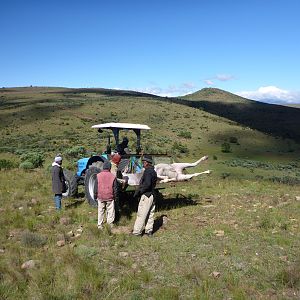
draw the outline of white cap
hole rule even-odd
[[[62,161],[62,157],[60,156],[56,156],[54,160],[56,162],[61,162]]]

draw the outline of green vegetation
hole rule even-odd
[[[273,137],[197,108],[170,102],[160,98],[126,91],[25,88],[1,90],[0,131],[0,169],[0,299],[300,299],[299,217],[300,203],[300,146],[292,140]],[[191,171],[198,172],[210,169],[214,172],[209,176],[198,177],[186,182],[163,185],[162,196],[157,205],[155,226],[156,230],[153,238],[136,238],[129,235],[136,216],[136,203],[132,198],[122,203],[122,216],[113,232],[108,228],[98,232],[96,225],[98,211],[88,205],[81,190],[78,198],[63,199],[63,212],[55,212],[49,168],[54,156],[60,152],[64,157],[64,166],[71,166],[78,157],[92,153],[100,153],[106,148],[106,139],[90,127],[95,124],[110,121],[133,122],[150,125],[152,131],[142,133],[142,145],[145,151],[160,153],[170,152],[174,161],[194,161],[207,154],[211,158]],[[18,168],[21,163],[28,162],[35,163],[39,167],[29,171]],[[229,143],[231,151],[227,153],[222,152],[223,143]],[[134,149],[133,138],[129,132],[130,148]],[[141,116],[140,106],[146,108]],[[190,133],[190,138],[181,132]]]
[[[206,88],[194,93],[186,96],[181,99],[174,99],[174,102],[183,104],[199,108],[207,112],[212,113],[256,130],[269,134],[287,139],[292,139],[300,143],[300,135],[299,131],[300,125],[300,120],[299,116],[300,112],[299,108],[262,103],[240,97],[231,93],[214,88]]]
[[[40,167],[42,167],[45,160],[43,154],[38,152],[29,152],[22,154],[20,157],[21,162],[20,167],[26,169],[32,169]]]

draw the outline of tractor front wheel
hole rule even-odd
[[[64,197],[73,197],[77,196],[78,192],[78,188],[77,175],[72,172],[72,171],[65,169],[63,171],[67,188],[66,192],[64,193],[63,194]]]
[[[92,166],[90,166],[90,167],[86,172],[84,184],[85,186],[85,194],[89,204],[94,207],[96,207],[98,204],[94,194],[95,188],[96,183],[97,185],[97,175],[101,170],[102,169]]]

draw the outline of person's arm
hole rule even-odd
[[[116,178],[115,179],[113,183],[113,186],[114,200],[117,201],[119,200],[119,185]]]
[[[94,188],[94,199],[97,199],[98,197],[98,179],[96,175],[96,178]]]
[[[59,168],[60,174],[60,178],[62,182],[65,182],[65,178],[64,174],[63,169],[62,167]]]

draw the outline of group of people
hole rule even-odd
[[[98,228],[102,230],[105,216],[106,213],[106,222],[111,228],[114,226],[116,211],[116,206],[118,202],[119,188],[120,182],[117,177],[117,166],[121,159],[119,153],[111,156],[111,161],[105,160],[103,164],[103,168],[101,172],[97,174],[97,182],[95,190],[95,195],[98,202]],[[146,235],[150,237],[153,233],[154,217],[155,205],[154,192],[157,180],[157,175],[154,169],[152,157],[148,155],[143,155],[142,160],[144,171],[139,184],[133,196],[139,198],[139,202],[137,214],[132,233],[135,236],[142,236],[144,229]],[[65,180],[62,168],[62,159],[61,155],[56,156],[52,165],[52,187],[56,209],[61,209],[61,205],[62,193],[66,191]]]

